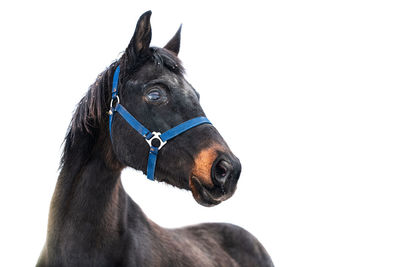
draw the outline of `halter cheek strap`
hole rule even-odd
[[[120,104],[118,93],[118,83],[120,70],[120,66],[117,66],[113,76],[112,93],[112,97],[110,105],[109,116],[109,128],[111,140],[112,142],[112,124],[114,115],[116,112],[120,114],[122,118],[124,118],[132,128],[136,130],[139,134],[143,136],[150,147],[148,159],[147,170],[147,178],[154,181],[154,176],[158,152],[167,142],[167,141],[188,130],[199,125],[204,124],[212,124],[206,117],[197,117],[186,121],[170,129],[163,133],[155,132],[151,132],[144,126]],[[158,140],[158,142],[153,142],[154,140]],[[116,104],[114,105],[115,100]]]

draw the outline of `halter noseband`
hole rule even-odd
[[[114,73],[112,87],[112,97],[110,105],[109,116],[109,128],[111,140],[112,142],[112,123],[115,112],[118,112],[128,123],[132,128],[136,130],[139,134],[143,136],[150,147],[147,166],[147,178],[154,181],[154,174],[155,170],[158,151],[167,143],[167,141],[188,130],[199,125],[204,124],[212,124],[206,117],[197,117],[186,121],[172,128],[161,134],[160,132],[151,132],[130,114],[120,103],[118,95],[118,82],[119,78],[120,66],[117,67]],[[157,144],[153,144],[152,140],[157,140],[160,142]],[[112,106],[115,100],[117,101],[115,107]]]

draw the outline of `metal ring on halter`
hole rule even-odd
[[[159,140],[160,144],[158,147],[158,151],[159,150],[167,143],[167,141],[163,141],[160,136],[162,134],[159,132],[152,132],[153,136],[149,139],[145,139],[146,141],[149,145],[150,147],[154,146],[152,144],[152,140],[157,139]]]
[[[110,106],[109,113],[111,115],[113,111],[112,112],[113,108],[113,104],[115,99],[117,100],[117,104],[121,103],[120,102],[119,96],[117,94],[116,97],[112,98],[110,102]]]

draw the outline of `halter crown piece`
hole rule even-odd
[[[109,116],[109,128],[111,140],[112,142],[112,124],[114,115],[117,111],[127,123],[141,135],[143,136],[150,147],[147,166],[147,178],[154,181],[154,176],[155,170],[158,151],[167,143],[167,141],[188,130],[199,125],[204,124],[212,124],[206,117],[197,117],[186,121],[172,128],[161,134],[160,132],[151,132],[144,126],[120,104],[120,101],[118,95],[118,85],[120,69],[118,65],[114,73],[112,87],[112,97],[110,105]],[[153,140],[157,140],[160,142],[153,142]],[[112,105],[116,101],[115,107]]]

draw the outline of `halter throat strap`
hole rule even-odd
[[[120,104],[120,101],[118,95],[118,84],[119,80],[120,66],[117,67],[114,73],[112,87],[112,96],[109,113],[109,127],[111,142],[112,140],[112,124],[115,113],[119,113],[122,118],[135,130],[142,136],[143,136],[150,147],[149,152],[147,168],[147,178],[154,181],[154,176],[158,152],[169,140],[192,128],[202,124],[212,124],[206,117],[197,117],[186,121],[162,133],[156,132],[152,132],[144,126]]]

